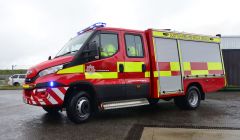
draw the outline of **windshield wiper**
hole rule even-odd
[[[70,51],[63,54],[55,57],[56,58],[69,54],[74,53],[72,52],[77,52],[79,50],[73,50],[75,51]]]

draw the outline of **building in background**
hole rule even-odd
[[[222,40],[221,44],[223,55],[224,62],[227,79],[228,85],[233,86],[240,86],[240,36],[222,36]]]

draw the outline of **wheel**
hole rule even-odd
[[[159,99],[149,98],[148,97],[148,101],[150,105],[156,105],[158,103]]]
[[[21,85],[17,82],[16,82],[12,85],[16,86],[20,86]]]
[[[92,113],[92,108],[90,100],[90,96],[85,92],[79,92],[70,98],[67,104],[66,109],[67,115],[69,119],[75,123],[81,123],[87,121],[90,117]]]
[[[51,107],[43,106],[42,108],[47,112],[50,114],[56,114],[62,109],[59,107]]]
[[[190,110],[194,110],[198,108],[200,106],[201,96],[199,89],[195,86],[191,86],[187,91],[186,95],[184,96],[174,98],[174,101],[175,105],[182,109]]]

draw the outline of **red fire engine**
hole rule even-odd
[[[200,35],[178,32],[173,32],[169,30],[162,30],[150,29],[143,31],[105,27],[105,23],[97,23],[81,31],[64,46],[54,58],[36,65],[28,70],[25,82],[23,86],[23,99],[25,103],[32,105],[40,106],[46,111],[50,113],[56,113],[64,108],[70,120],[76,123],[87,121],[94,111],[136,106],[150,104],[152,105],[158,103],[159,99],[167,100],[174,99],[175,104],[180,108],[190,110],[198,108],[201,100],[205,100],[205,94],[211,92],[217,91],[226,85],[224,68],[220,46],[220,37]]]

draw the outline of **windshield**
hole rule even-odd
[[[65,44],[61,50],[57,53],[56,57],[59,57],[64,55],[73,53],[78,51],[82,46],[88,38],[92,33],[94,31],[89,31],[87,32],[86,32],[77,36],[72,39],[67,43]]]

